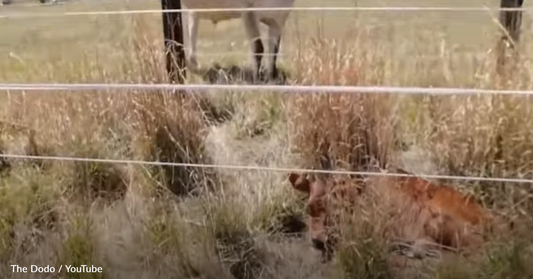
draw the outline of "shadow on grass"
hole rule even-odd
[[[234,65],[222,66],[216,62],[209,68],[203,72],[202,77],[203,81],[212,84],[221,84],[244,83],[254,84],[253,75],[253,71],[250,67],[246,67]],[[286,85],[289,77],[288,73],[282,69],[278,69],[279,71],[278,77],[276,80],[269,82],[265,82],[266,79],[264,70],[261,72],[260,83],[266,83],[278,85]]]

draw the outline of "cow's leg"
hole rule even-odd
[[[264,51],[264,47],[261,40],[259,25],[256,16],[255,12],[251,11],[243,12],[243,20],[245,27],[246,32],[249,40],[252,56],[252,66],[254,82],[256,82],[260,77],[261,64],[262,58]]]
[[[188,14],[187,27],[188,34],[188,39],[190,47],[188,56],[187,60],[187,68],[192,71],[196,71],[198,69],[197,54],[196,55],[197,49],[198,30],[199,24],[199,19],[195,12],[191,12]]]
[[[270,25],[269,28],[268,40],[269,52],[269,57],[267,67],[267,79],[274,80],[278,78],[279,73],[276,64],[281,42],[281,32],[280,28],[276,25]]]

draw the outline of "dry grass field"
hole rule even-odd
[[[386,252],[381,225],[386,221],[376,208],[366,208],[357,218],[360,225],[349,230],[342,247],[330,263],[322,264],[307,238],[297,230],[304,210],[301,197],[288,186],[287,173],[276,172],[54,161],[4,160],[0,162],[0,278],[226,278],[247,279],[270,278],[533,278],[533,238],[530,232],[533,224],[533,184],[443,181],[475,195],[488,207],[513,218],[518,229],[511,235],[496,235],[473,257],[445,254],[441,259],[407,259]],[[269,92],[213,92],[184,96],[158,92],[105,91],[45,92],[0,92],[0,152],[12,154],[43,155],[300,168],[358,169],[367,155],[416,173],[533,178],[533,100],[525,96],[458,96],[434,97],[419,95],[281,94]],[[282,41],[281,65],[289,74],[290,84],[375,85],[533,89],[531,19],[525,13],[519,61],[510,77],[504,80],[496,77],[494,48],[499,35],[496,12],[362,12],[292,12]],[[37,18],[0,18],[0,82],[165,82],[160,14],[102,15]],[[199,61],[203,67],[214,63],[247,65],[248,61],[244,32],[238,20],[216,25],[202,21],[199,44]],[[57,13],[73,11],[159,8],[159,1],[68,1],[65,5],[35,6],[32,1],[18,0],[11,6],[0,6],[0,16],[22,13]],[[498,1],[389,0],[297,0],[297,6],[498,6]],[[11,265],[92,265],[104,267],[102,274],[37,274],[11,273]],[[200,78],[190,76],[190,81],[203,82]]]

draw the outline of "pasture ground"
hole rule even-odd
[[[495,236],[477,255],[466,258],[447,254],[441,259],[410,260],[387,253],[381,231],[391,223],[376,206],[363,208],[344,240],[345,245],[328,264],[319,264],[319,256],[298,230],[303,208],[301,197],[289,188],[285,173],[262,171],[237,171],[70,162],[1,160],[0,164],[0,274],[5,278],[456,278],[532,278],[533,248],[529,231],[533,209],[531,185],[445,181],[475,195],[489,207],[516,220],[517,234]],[[69,156],[285,167],[356,169],[366,154],[419,173],[531,178],[533,152],[533,112],[529,96],[449,96],[445,97],[382,95],[377,96],[229,92],[180,96],[159,92],[4,92],[0,93],[0,151],[6,153]],[[498,37],[497,14],[482,12],[293,12],[283,39],[281,64],[290,74],[291,84],[380,85],[532,89],[530,17],[524,14],[520,59],[507,79],[498,78],[494,71],[496,41]],[[0,19],[0,82],[164,82],[160,14]],[[247,49],[239,20],[217,24],[202,22],[199,45],[199,62],[205,67],[214,63],[247,65]],[[94,10],[159,8],[159,1],[74,1],[58,6],[24,6],[22,0],[0,8],[0,15]],[[12,274],[10,264],[56,266],[62,264],[103,266],[104,274]],[[299,0],[297,5],[319,6],[398,6],[397,1]],[[401,2],[402,6],[498,6],[497,1],[411,0]]]

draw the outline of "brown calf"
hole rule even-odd
[[[415,242],[424,241],[451,248],[458,248],[480,244],[483,238],[471,230],[483,224],[491,224],[492,217],[487,210],[474,200],[471,196],[465,195],[448,186],[439,185],[417,177],[370,177],[361,187],[357,185],[348,183],[341,185],[316,179],[310,179],[299,174],[291,173],[288,178],[293,188],[308,195],[307,206],[308,219],[307,223],[311,239],[314,247],[322,252],[325,260],[330,259],[334,239],[326,232],[331,213],[330,209],[333,204],[346,203],[352,206],[362,194],[364,189],[365,194],[376,194],[380,205],[391,206],[397,214],[400,234],[406,239]]]

